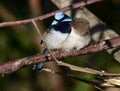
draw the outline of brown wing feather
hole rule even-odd
[[[85,19],[81,18],[77,18],[75,19],[70,23],[72,27],[73,26],[82,36],[83,34],[83,36],[89,33],[90,31],[89,30],[90,26],[89,22]]]

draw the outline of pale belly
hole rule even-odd
[[[53,31],[55,30],[52,31],[48,34],[44,36],[44,40],[46,44],[49,49],[60,49],[62,42],[66,40],[69,35],[69,34],[66,33],[64,34],[58,31]]]
[[[84,36],[85,37],[78,35],[80,34],[77,34],[73,31],[72,30],[70,34],[66,33],[64,34],[58,31],[51,31],[50,33],[45,36],[44,35],[44,40],[46,43],[48,48],[51,49],[61,49],[67,51],[69,51],[73,49],[77,49],[78,50],[83,48],[89,44],[90,40],[91,40],[90,35]]]
[[[73,31],[72,31],[69,36],[64,42],[61,47],[61,49],[68,51],[75,49],[77,49],[78,50],[83,48],[89,44],[90,40],[91,40],[90,35],[84,36],[84,37],[77,34]]]

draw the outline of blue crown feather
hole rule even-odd
[[[55,17],[55,19],[51,24],[51,25],[55,25],[61,22],[71,22],[72,20],[73,19],[62,12],[57,12],[59,13],[56,13],[54,17]]]
[[[62,12],[57,12],[54,17],[55,17],[55,19],[59,20],[63,18],[65,14]]]

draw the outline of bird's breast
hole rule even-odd
[[[73,49],[77,49],[78,50],[83,48],[89,44],[90,40],[91,40],[90,35],[82,36],[78,33],[77,34],[76,29],[75,31],[73,27],[72,30],[69,36],[64,42],[61,47],[61,49],[68,51],[72,50]]]
[[[44,38],[43,38],[46,44],[49,49],[59,49],[61,46],[62,42],[66,40],[69,35],[68,33],[62,33],[59,31],[55,31],[53,28],[49,33],[44,36]]]

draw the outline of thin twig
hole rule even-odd
[[[67,74],[56,71],[53,70],[48,68],[43,68],[43,72],[44,71],[51,73],[60,75],[71,78],[77,80],[87,83],[90,83],[96,85],[101,85],[99,84],[103,83],[103,81],[99,81],[86,78],[76,76],[71,74]]]
[[[44,44],[48,52],[49,54],[50,52],[50,54],[56,62],[57,64],[58,62],[56,61],[58,61],[53,55],[49,48],[48,49],[47,45],[42,37],[42,35],[37,25],[33,19],[32,22],[36,29],[38,33]]]
[[[32,22],[39,35],[40,37],[41,40],[42,38],[42,34],[39,29],[37,25],[33,19]]]
[[[72,79],[84,82],[88,84],[88,83],[91,84],[95,85],[97,88],[98,90],[98,88],[103,91],[105,90],[102,89],[101,88],[105,87],[103,88],[112,87],[120,87],[120,77],[104,78],[106,77],[103,78],[105,79],[93,79],[81,77],[79,77],[75,75],[63,73],[52,70],[48,68],[43,68],[43,71],[49,72],[55,74],[61,75],[67,77],[68,78],[72,78]]]
[[[100,71],[93,69],[89,68],[85,67],[87,68],[77,66],[70,64],[60,61],[58,61],[58,65],[67,67],[74,71],[77,71],[87,73],[94,74],[102,76],[120,76],[120,74],[108,73],[104,71]]]
[[[86,4],[84,1],[80,1],[82,2],[78,2],[76,3],[63,8],[52,12],[41,16],[39,16],[35,18],[28,19],[16,21],[13,21],[0,23],[0,27],[12,26],[24,24],[31,23],[33,19],[35,21],[36,21],[45,19],[52,16],[57,12],[62,11],[67,11],[68,10],[77,8],[85,6]],[[88,5],[96,2],[103,1],[101,0],[87,0],[87,6]]]

